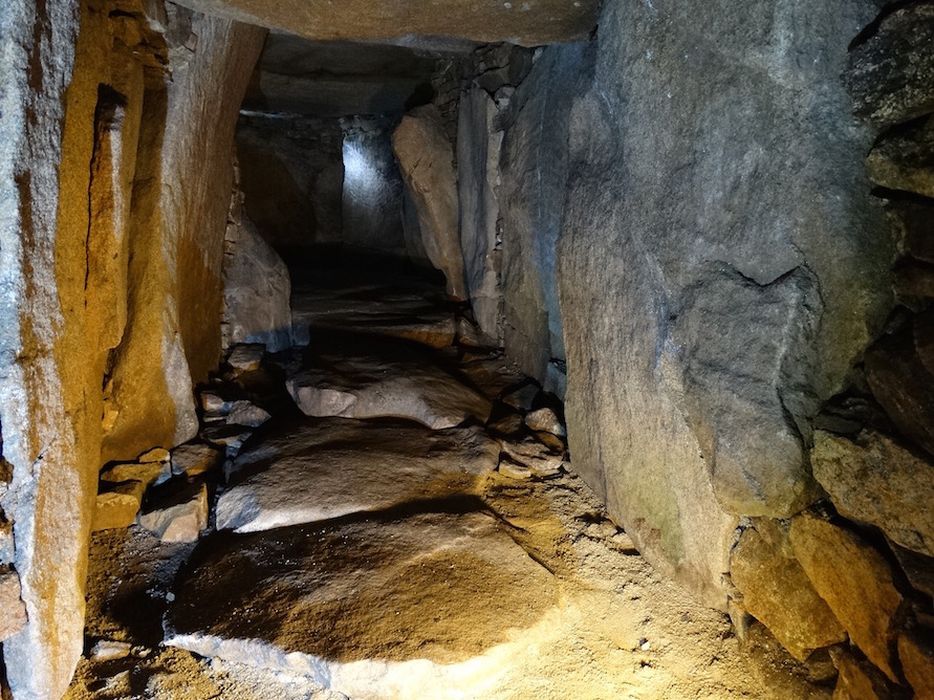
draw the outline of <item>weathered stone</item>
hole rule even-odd
[[[252,431],[242,426],[222,424],[223,425],[210,425],[201,431],[201,438],[213,445],[224,448],[227,457],[235,457],[240,451],[245,443],[252,436]]]
[[[21,599],[21,588],[19,576],[14,572],[7,571],[0,573],[0,641],[5,641],[20,631],[25,625],[27,621],[27,613],[25,604]]]
[[[92,524],[92,531],[121,528],[127,528],[136,521],[136,517],[139,511],[146,484],[140,481],[125,481],[120,483],[109,485],[97,497],[95,514]]]
[[[929,49],[934,40],[934,7],[924,3],[912,3],[885,16],[871,34],[851,52],[845,79],[854,99],[856,112],[879,126],[894,125],[934,111],[934,93],[930,87],[934,78],[934,57]]]
[[[814,587],[849,634],[851,639],[875,665],[884,671],[889,678],[897,683],[890,646],[893,638],[892,624],[903,599],[893,584],[892,573],[885,559],[870,546],[851,533],[833,524],[811,516],[799,516],[792,521],[790,539],[794,553]]]
[[[819,431],[814,434],[814,447],[811,454],[811,462],[814,475],[830,496],[838,512],[847,518],[879,527],[894,541],[903,546],[934,557],[934,512],[930,506],[934,501],[934,465],[917,457],[881,433],[865,431],[858,435],[855,442],[829,433]]]
[[[510,413],[488,424],[488,429],[492,432],[507,436],[514,435],[522,431],[524,424],[523,417],[517,413]]]
[[[819,403],[840,392],[868,342],[877,335],[890,307],[890,244],[881,210],[871,200],[863,159],[875,135],[852,115],[852,101],[839,80],[848,59],[848,40],[876,17],[877,5],[856,0],[809,8],[758,1],[737,5],[718,0],[697,5],[655,0],[651,3],[605,3],[591,78],[586,60],[562,47],[547,47],[531,72],[535,75],[550,54],[578,74],[555,88],[574,94],[569,112],[541,108],[529,121],[567,120],[569,179],[550,200],[564,201],[558,256],[558,277],[568,380],[566,414],[574,466],[658,570],[685,583],[712,605],[725,606],[724,573],[738,513],[785,517],[811,500],[814,485],[805,468],[803,447]]]
[[[143,464],[154,463],[162,463],[169,460],[169,452],[164,448],[156,447],[140,455],[137,459],[137,461]]]
[[[12,564],[14,557],[14,541],[12,524],[4,519],[0,518],[0,565]]]
[[[897,644],[899,657],[904,674],[918,699],[934,697],[934,647],[922,641],[919,635],[911,633],[903,633],[899,636]]]
[[[269,413],[263,409],[248,401],[241,400],[231,403],[226,419],[227,424],[244,426],[252,428],[257,428],[266,423],[272,417]]]
[[[525,420],[526,425],[532,430],[538,432],[546,432],[558,436],[566,436],[566,430],[561,422],[553,410],[546,407],[531,412],[526,415]]]
[[[540,392],[540,388],[535,384],[527,383],[517,388],[509,390],[502,398],[503,403],[517,410],[524,411],[530,410],[532,405]]]
[[[485,422],[492,408],[490,401],[449,373],[427,361],[392,360],[358,355],[325,358],[321,367],[306,370],[287,380],[286,387],[299,408],[308,416],[340,416],[350,418],[395,417],[412,419],[436,430],[460,425],[470,417]]]
[[[247,532],[335,518],[353,513],[386,510],[411,502],[449,496],[461,490],[471,491],[476,478],[496,467],[500,445],[477,428],[457,429],[433,432],[421,427],[396,424],[373,424],[341,419],[307,422],[298,434],[287,431],[266,438],[260,446],[241,455],[234,463],[233,470],[244,472],[218,500],[216,521],[218,528]]]
[[[599,4],[593,0],[581,0],[575,4],[550,0],[530,0],[523,6],[508,3],[478,4],[461,0],[446,3],[442,11],[429,0],[422,0],[402,6],[393,0],[380,0],[376,3],[354,0],[335,7],[321,6],[306,0],[292,0],[271,5],[263,0],[185,0],[181,4],[206,13],[215,14],[251,24],[282,30],[314,40],[354,40],[375,43],[396,43],[391,39],[411,41],[411,37],[466,39],[481,43],[506,41],[528,46],[585,38],[595,25]]]
[[[90,649],[90,657],[92,661],[99,662],[106,662],[126,658],[131,652],[131,645],[126,642],[111,640],[100,640]]]
[[[427,105],[407,114],[392,135],[392,145],[407,188],[415,204],[424,248],[432,264],[445,274],[448,294],[457,299],[467,299],[469,295],[464,280],[464,264],[459,235],[457,179],[453,164],[453,151],[445,133],[442,118],[436,107]]]
[[[217,467],[220,461],[221,455],[214,447],[204,444],[192,443],[179,446],[171,451],[171,464],[172,474],[177,475],[185,474],[189,476],[194,476],[205,473]]]
[[[773,546],[754,529],[748,527],[741,536],[731,555],[731,580],[742,593],[742,606],[751,614],[764,624],[796,659],[803,662],[816,649],[846,641],[846,632],[811,584],[805,572],[796,560],[785,556],[780,547]]]
[[[460,345],[471,348],[481,348],[490,347],[496,344],[487,339],[481,331],[479,327],[464,317],[460,317],[457,321],[456,342]]]
[[[493,120],[498,111],[495,103],[484,88],[473,87],[462,96],[458,112],[457,156],[458,193],[460,205],[460,241],[465,267],[465,278],[472,308],[480,330],[498,346],[502,343],[503,294],[500,286],[501,256],[497,226],[500,212],[496,189],[499,182],[499,160],[503,133],[494,126]]]
[[[910,192],[929,197],[934,197],[934,117],[930,117],[923,121],[903,128],[897,132],[885,135],[876,144],[867,158],[867,169],[874,184],[890,189]]]
[[[834,649],[831,653],[835,665],[838,671],[838,677],[832,700],[890,700],[892,696],[888,691],[885,681],[878,672],[868,664],[855,658],[852,654],[840,649]]]
[[[547,446],[533,439],[528,439],[521,442],[503,441],[502,450],[514,463],[527,468],[536,476],[543,478],[554,476],[559,473],[563,463],[563,454],[553,454]]]
[[[934,455],[934,376],[928,373],[915,348],[911,328],[907,327],[896,333],[884,337],[866,352],[865,363],[866,377],[873,394],[902,433],[913,440],[930,453]]]
[[[300,526],[253,534],[218,533],[200,545],[178,580],[166,621],[166,643],[198,654],[302,674],[350,697],[392,697],[402,687],[404,696],[418,696],[428,687],[432,696],[463,694],[465,678],[492,678],[503,657],[483,652],[507,643],[503,652],[534,655],[537,626],[558,601],[557,580],[516,544],[493,516],[469,510],[479,504],[467,501],[455,512],[417,513],[405,518],[347,520],[327,526]]]
[[[126,463],[109,466],[100,475],[100,480],[104,482],[117,483],[131,481],[137,481],[143,483],[145,487],[168,480],[171,476],[171,469],[169,464],[163,462],[145,463]]]
[[[261,365],[266,348],[264,344],[260,343],[246,343],[244,344],[238,344],[233,347],[227,358],[227,363],[233,368],[235,372],[249,372],[259,370]]]
[[[178,494],[174,494],[170,502],[162,504],[139,515],[139,524],[165,542],[192,542],[198,539],[201,531],[207,527],[209,508],[207,486],[203,484],[195,484]]]
[[[223,272],[224,286],[224,308],[223,319],[225,335],[225,345],[245,343],[261,343],[268,352],[278,352],[286,349],[292,345],[292,321],[290,305],[291,283],[288,269],[277,253],[264,241],[249,218],[243,217],[239,224],[231,223],[227,226]]]
[[[509,459],[505,459],[500,461],[497,469],[499,473],[508,478],[516,480],[527,480],[532,478],[533,474],[529,468],[523,465],[516,463]]]
[[[225,400],[218,394],[212,391],[202,391],[200,394],[200,403],[203,410],[208,413],[221,414],[225,415],[230,410],[231,402]]]

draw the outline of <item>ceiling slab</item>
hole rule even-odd
[[[272,0],[175,0],[180,4],[192,9],[318,40],[338,40],[417,44],[420,39],[446,38],[482,42],[507,42],[529,46],[585,39],[596,24],[601,0]]]

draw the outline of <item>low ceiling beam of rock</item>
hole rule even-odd
[[[180,4],[195,10],[318,40],[347,40],[418,44],[418,38],[448,38],[490,43],[503,41],[529,46],[578,40],[586,37],[596,24],[600,4],[598,0],[413,0],[406,2],[395,0],[347,0],[337,3],[320,0],[282,0],[276,3],[265,0],[178,0]]]

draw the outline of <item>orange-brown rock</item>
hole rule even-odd
[[[899,636],[897,644],[898,652],[904,674],[915,693],[915,698],[934,698],[934,647],[922,640],[918,634],[906,632]]]
[[[806,514],[794,519],[790,531],[790,541],[795,555],[819,595],[825,600],[852,640],[890,679],[897,682],[890,645],[893,639],[892,622],[902,602],[902,597],[894,586],[891,569],[885,559],[872,547],[852,533],[836,525]]]

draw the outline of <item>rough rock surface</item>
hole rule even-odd
[[[846,79],[854,100],[856,112],[880,126],[898,124],[934,111],[934,95],[930,89],[934,76],[934,54],[929,50],[934,38],[934,6],[920,1],[898,9],[886,16],[851,54]]]
[[[886,700],[891,697],[884,679],[879,672],[868,663],[844,651],[834,650],[833,655],[834,663],[838,671],[838,677],[834,691],[833,700]]]
[[[569,177],[558,268],[568,376],[566,412],[574,467],[609,504],[609,509],[651,561],[720,607],[724,602],[722,577],[737,515],[790,516],[817,495],[803,458],[809,422],[819,403],[840,391],[851,366],[879,330],[889,307],[888,265],[891,258],[881,211],[872,203],[862,158],[871,145],[872,131],[859,125],[839,76],[846,67],[848,42],[878,12],[874,3],[852,0],[808,8],[757,1],[739,6],[718,0],[700,6],[657,0],[650,3],[606,3],[600,24],[593,85],[573,101],[569,119]]]
[[[874,396],[901,432],[934,456],[934,377],[927,370],[915,344],[911,326],[906,326],[897,332],[882,338],[866,352],[865,361],[866,378]]]
[[[363,285],[351,289],[341,290],[300,289],[293,296],[293,322],[297,328],[310,328],[312,334],[319,330],[338,329],[368,335],[387,336],[409,340],[437,348],[449,347],[454,342],[456,326],[454,314],[438,307],[419,293],[387,289],[377,285]]]
[[[27,622],[26,607],[20,597],[21,589],[19,578],[16,572],[0,572],[0,641],[4,641],[21,630]]]
[[[406,114],[392,135],[392,145],[408,191],[415,204],[424,248],[432,264],[445,274],[448,294],[457,299],[465,299],[469,297],[464,278],[464,262],[460,244],[457,178],[453,163],[454,154],[444,129],[444,122],[437,108],[430,104]]]
[[[97,496],[96,507],[91,531],[128,527],[135,522],[146,486],[142,481],[126,481],[108,487]]]
[[[239,343],[263,343],[268,352],[278,352],[286,349],[292,345],[292,321],[290,304],[291,286],[289,272],[284,262],[270,245],[264,241],[249,218],[241,216],[239,222],[230,222],[227,227],[223,272],[224,284],[224,305],[223,320],[226,346]]]
[[[372,423],[341,419],[305,422],[299,434],[287,432],[266,438],[259,447],[245,452],[235,461],[233,470],[240,473],[231,488],[221,495],[217,507],[217,528],[247,532],[330,519],[365,511],[388,509],[411,502],[447,496],[460,490],[471,491],[478,477],[495,469],[499,454],[499,444],[475,428],[434,431],[399,423]]]
[[[828,606],[815,590],[799,563],[752,528],[745,529],[731,555],[731,580],[742,593],[742,607],[765,625],[795,658],[803,662],[816,649],[846,641],[846,632],[837,620]]]
[[[314,368],[305,370],[287,379],[286,387],[297,405],[306,415],[319,417],[336,416],[351,418],[397,417],[413,420],[435,429],[450,428],[474,417],[484,424],[491,413],[491,404],[488,399],[439,366],[423,361],[394,360],[356,355],[321,358]]]
[[[566,429],[552,409],[546,407],[532,411],[525,416],[525,423],[532,431],[544,431],[563,438],[566,434]]]
[[[817,591],[849,634],[851,639],[890,679],[897,682],[890,645],[892,638],[892,622],[902,602],[902,597],[894,586],[891,569],[885,559],[870,546],[851,533],[831,523],[809,516],[800,516],[793,520],[790,531],[790,540],[794,554]]]
[[[172,474],[177,475],[186,474],[190,476],[195,476],[209,471],[218,465],[220,458],[220,454],[218,450],[210,445],[194,443],[182,445],[172,450],[171,455],[171,466]]]
[[[934,115],[920,122],[902,127],[895,133],[883,136],[867,157],[867,169],[874,184],[890,189],[910,192],[927,197],[934,197]]]
[[[172,495],[169,502],[159,503],[139,516],[139,524],[165,542],[192,542],[197,540],[201,531],[207,527],[209,506],[207,488],[205,484],[193,484]]]
[[[499,346],[502,342],[503,293],[500,285],[501,255],[497,228],[500,211],[496,189],[499,184],[499,162],[503,133],[494,124],[494,118],[498,111],[495,102],[484,89],[473,87],[462,96],[458,112],[457,155],[458,194],[460,205],[460,241],[465,267],[465,279],[473,311],[481,332]]]
[[[424,682],[436,676],[434,687],[445,688],[459,675],[457,666],[533,627],[558,598],[554,578],[519,547],[490,513],[428,513],[399,520],[361,520],[323,531],[313,527],[287,528],[260,535],[216,535],[207,547],[196,553],[189,568],[183,574],[167,619],[167,643],[205,655],[301,670],[326,686],[356,697],[386,696],[404,674],[419,674]],[[467,586],[474,592],[469,601],[459,594]],[[335,605],[345,612],[335,619]]]
[[[357,40],[378,43],[411,42],[418,37],[438,37],[487,42],[507,41],[529,46],[584,38],[595,26],[599,3],[594,0],[582,0],[572,3],[555,0],[529,0],[525,3],[478,3],[459,0],[439,5],[432,0],[419,0],[402,5],[394,0],[363,1],[355,0],[337,6],[325,5],[309,0],[290,0],[271,5],[263,0],[184,0],[181,4],[206,13],[217,14],[248,23],[320,40]]]
[[[814,476],[829,494],[838,512],[847,518],[879,527],[891,539],[902,546],[929,556],[934,556],[934,512],[930,506],[934,501],[934,465],[916,456],[886,436],[875,432],[862,432],[855,441],[818,430],[815,434],[811,460]]]
[[[924,642],[916,634],[904,633],[899,636],[897,644],[899,657],[904,673],[915,694],[916,698],[934,697],[934,648]]]

